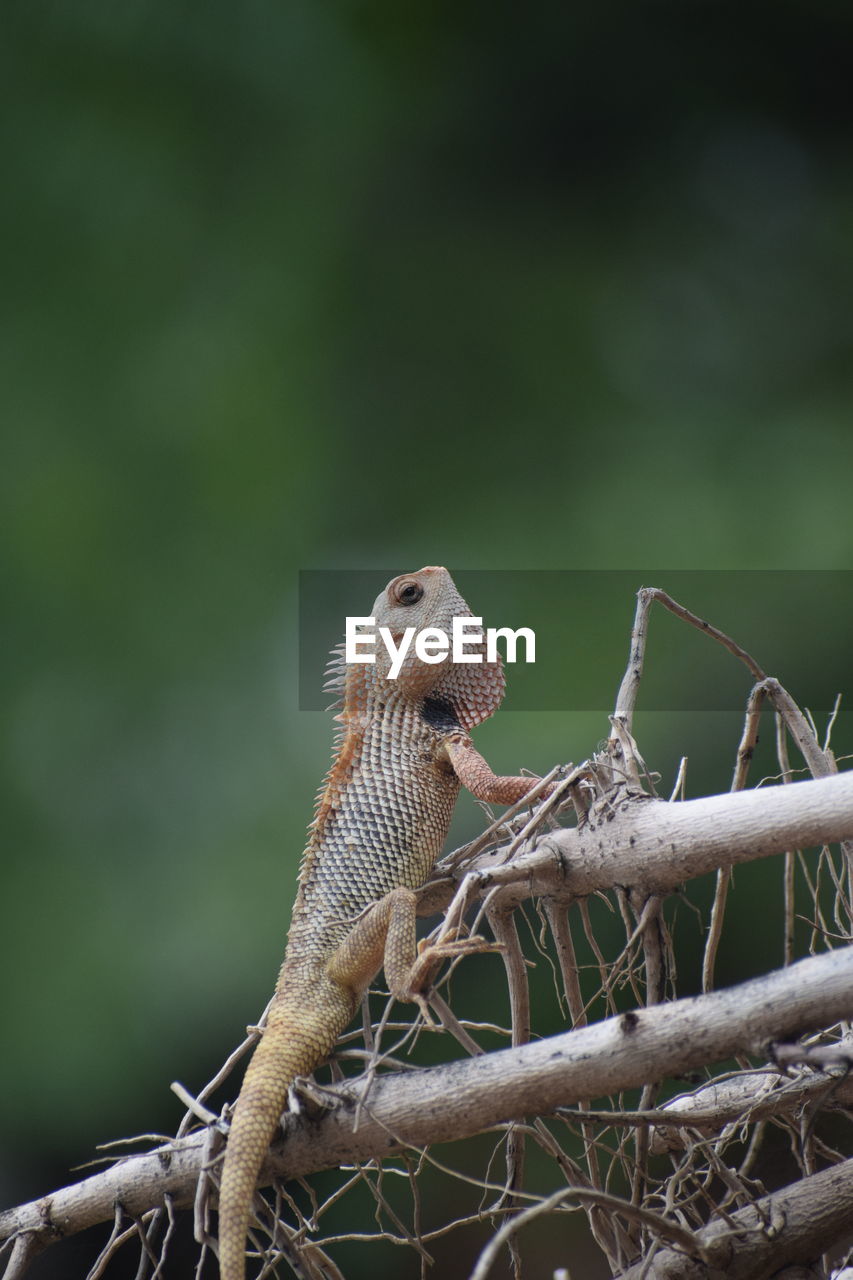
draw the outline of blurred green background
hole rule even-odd
[[[636,569],[636,587],[672,569],[846,569],[852,562],[853,105],[848,67],[853,11],[833,3],[553,5],[249,4],[8,0],[2,7],[2,315],[3,839],[2,1203],[48,1192],[103,1139],[174,1127],[181,1113],[168,1081],[200,1088],[265,1004],[280,960],[297,862],[332,735],[326,716],[297,710],[299,569]],[[689,793],[727,787],[741,714],[641,715],[640,745],[667,793],[681,754],[690,755]],[[503,772],[588,756],[608,728],[602,712],[508,712],[480,731],[479,746]],[[773,670],[797,694],[798,676],[847,643],[853,612],[850,592],[813,612],[792,604]],[[781,959],[781,927],[770,911],[760,932],[753,899],[734,911],[720,967],[726,981]],[[587,655],[592,681],[614,690],[633,610],[630,593]],[[593,598],[552,600],[555,628],[594,608]],[[757,875],[752,892],[778,907],[779,869]],[[463,803],[453,840],[478,830],[483,815]],[[39,1274],[84,1274],[80,1263],[47,1261]],[[849,720],[843,716],[835,741],[849,751]]]

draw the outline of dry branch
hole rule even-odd
[[[646,895],[670,892],[697,876],[794,849],[853,837],[853,772],[824,778],[679,802],[656,800],[643,793],[620,790],[596,802],[582,826],[551,832],[539,838],[533,849],[500,866],[502,850],[477,855],[464,871],[439,869],[440,879],[423,890],[424,910],[437,910],[450,900],[454,879],[467,878],[462,887],[469,899],[503,885],[502,905],[532,896],[575,898],[624,885]]]
[[[337,1086],[340,1105],[317,1120],[287,1116],[285,1144],[279,1144],[264,1171],[265,1179],[299,1177],[327,1167],[384,1157],[402,1148],[467,1138],[493,1125],[568,1106],[692,1070],[740,1052],[762,1052],[766,1044],[853,1017],[853,948],[845,948],[810,958],[739,986],[624,1015],[541,1041],[410,1074],[376,1077],[355,1133],[351,1122],[363,1085]],[[174,1208],[191,1204],[204,1153],[204,1135],[197,1134],[144,1155],[131,1157],[114,1167],[42,1199],[0,1214],[0,1240],[21,1232],[43,1237],[69,1234],[113,1217],[117,1202],[129,1215],[137,1216],[171,1198]]]
[[[809,1103],[831,1108],[850,1108],[853,1103],[853,1079],[816,1072],[804,1072],[793,1078],[769,1068],[762,1071],[746,1071],[721,1081],[713,1081],[692,1092],[669,1099],[652,1118],[657,1120],[651,1143],[654,1154],[686,1147],[696,1132],[706,1135],[718,1134],[728,1125],[754,1121],[771,1116],[797,1114]],[[782,1056],[780,1050],[774,1049],[774,1059]],[[803,1056],[809,1050],[800,1050],[797,1056]]]
[[[809,1262],[853,1233],[853,1160],[848,1160],[764,1197],[732,1215],[730,1223],[716,1221],[697,1233],[704,1258],[692,1258],[671,1249],[662,1249],[653,1258],[626,1271],[621,1280],[716,1280],[724,1275],[729,1280],[760,1280],[777,1274],[783,1265]]]

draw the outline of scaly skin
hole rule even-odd
[[[397,679],[391,681],[385,647],[377,643],[375,664],[346,664],[337,656],[330,685],[343,699],[336,755],[320,795],[303,861],[285,957],[264,1032],[249,1064],[231,1125],[221,1180],[219,1216],[220,1280],[244,1280],[246,1236],[257,1179],[295,1077],[309,1074],[325,1059],[352,1018],[372,978],[383,964],[390,991],[396,998],[423,1002],[422,989],[439,958],[483,944],[473,939],[416,952],[414,891],[425,881],[443,845],[461,784],[483,799],[510,804],[525,795],[537,779],[497,777],[473,747],[467,731],[496,711],[505,690],[501,662],[424,664],[416,657],[412,643]],[[392,580],[371,611],[379,626],[388,626],[398,640],[406,627],[438,627],[450,634],[453,616],[471,615],[445,568],[429,567]]]

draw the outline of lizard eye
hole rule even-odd
[[[410,580],[398,584],[394,589],[394,595],[397,603],[406,606],[412,605],[420,601],[424,593],[423,587],[417,582]]]

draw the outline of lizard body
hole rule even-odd
[[[331,684],[343,698],[336,755],[319,796],[302,863],[287,948],[265,1028],[247,1070],[231,1124],[221,1181],[219,1216],[219,1251],[221,1280],[245,1280],[245,1240],[258,1175],[295,1077],[308,1074],[327,1057],[353,1016],[372,978],[383,965],[392,996],[423,1004],[422,990],[439,958],[483,945],[482,940],[466,939],[417,952],[414,891],[426,880],[444,842],[461,784],[484,799],[510,804],[524,796],[538,779],[496,776],[474,748],[467,732],[495,711],[503,697],[504,679],[500,659],[471,664],[420,661],[411,644],[396,680],[389,679],[389,661],[378,647],[375,662],[345,664],[339,655]],[[372,616],[398,639],[406,627],[437,627],[450,634],[453,616],[472,616],[446,569],[431,567],[394,579],[376,601]]]

